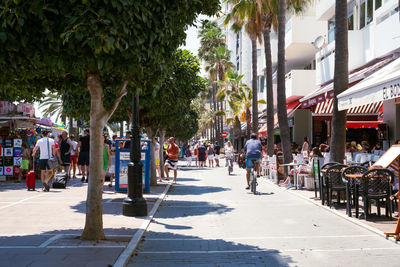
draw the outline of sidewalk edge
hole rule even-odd
[[[356,225],[363,227],[363,228],[380,236],[387,240],[399,245],[400,243],[393,238],[388,238],[383,232],[378,229],[368,225],[359,220],[357,220],[353,217],[349,217],[345,214],[340,213],[340,212],[330,208],[326,206],[324,206],[309,198],[298,193],[293,190],[288,190],[284,188],[276,186],[276,185],[276,184],[271,181],[267,180],[267,182],[273,185],[274,185],[279,189],[283,191],[286,191],[290,193],[306,200],[312,203],[320,208],[324,209],[348,221]]]
[[[146,218],[127,246],[124,251],[123,251],[115,262],[113,266],[118,267],[125,267],[129,261],[132,255],[136,249],[139,243],[151,222],[160,205],[166,196],[171,186],[171,183],[168,183],[164,191],[158,199],[154,205],[150,213]]]

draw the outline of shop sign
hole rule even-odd
[[[325,101],[325,93],[324,93],[317,96],[306,100],[301,103],[301,108],[308,108],[317,104],[321,102]]]
[[[35,110],[33,105],[28,103],[19,103],[17,106],[17,112],[21,113],[25,115],[28,115],[33,117],[35,114]]]
[[[15,105],[9,102],[5,101],[0,101],[0,114],[8,114],[14,112],[15,108]]]
[[[52,119],[47,118],[43,118],[39,120],[36,120],[36,124],[39,124],[47,126],[52,126],[55,124],[50,120]]]

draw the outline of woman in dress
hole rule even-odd
[[[108,144],[108,139],[106,135],[103,135],[103,161],[102,178],[102,184],[104,185],[105,180],[105,176],[106,172],[110,169],[111,165],[111,161],[110,148]]]
[[[209,163],[209,167],[214,167],[214,149],[212,144],[210,144],[207,149],[207,156]]]
[[[228,166],[228,162],[230,162],[231,166],[233,167],[234,152],[235,152],[234,148],[231,143],[232,142],[228,141],[224,149],[225,150],[225,154],[226,164],[225,166]]]

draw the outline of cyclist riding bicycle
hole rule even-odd
[[[253,160],[255,160],[256,167],[257,173],[257,177],[259,177],[259,168],[261,157],[262,145],[260,141],[258,140],[256,132],[251,134],[251,139],[247,141],[244,147],[244,149],[246,152],[246,167],[247,171],[246,175],[247,183],[248,186],[246,188],[247,190],[250,189],[250,174],[253,167]]]
[[[226,163],[226,167],[231,167],[233,171],[233,166],[234,154],[235,150],[230,141],[228,141],[224,148],[225,152]]]

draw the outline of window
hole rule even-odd
[[[367,25],[373,21],[373,0],[367,0]]]
[[[330,19],[332,20],[329,20],[328,25],[328,43],[330,43],[334,41],[335,39],[335,23],[334,19]]]
[[[375,0],[375,10],[376,10],[382,6],[382,0]]]
[[[354,8],[356,3],[354,2],[356,1],[353,1],[348,4],[348,30],[354,30]]]
[[[262,93],[264,92],[265,81],[265,77],[263,76],[259,76],[259,81],[260,79],[259,85],[260,83],[259,92]]]
[[[365,16],[366,8],[366,4],[367,3],[363,2],[360,7],[360,29],[364,28],[365,26]]]
[[[348,18],[348,30],[354,30],[354,16],[352,13]]]

